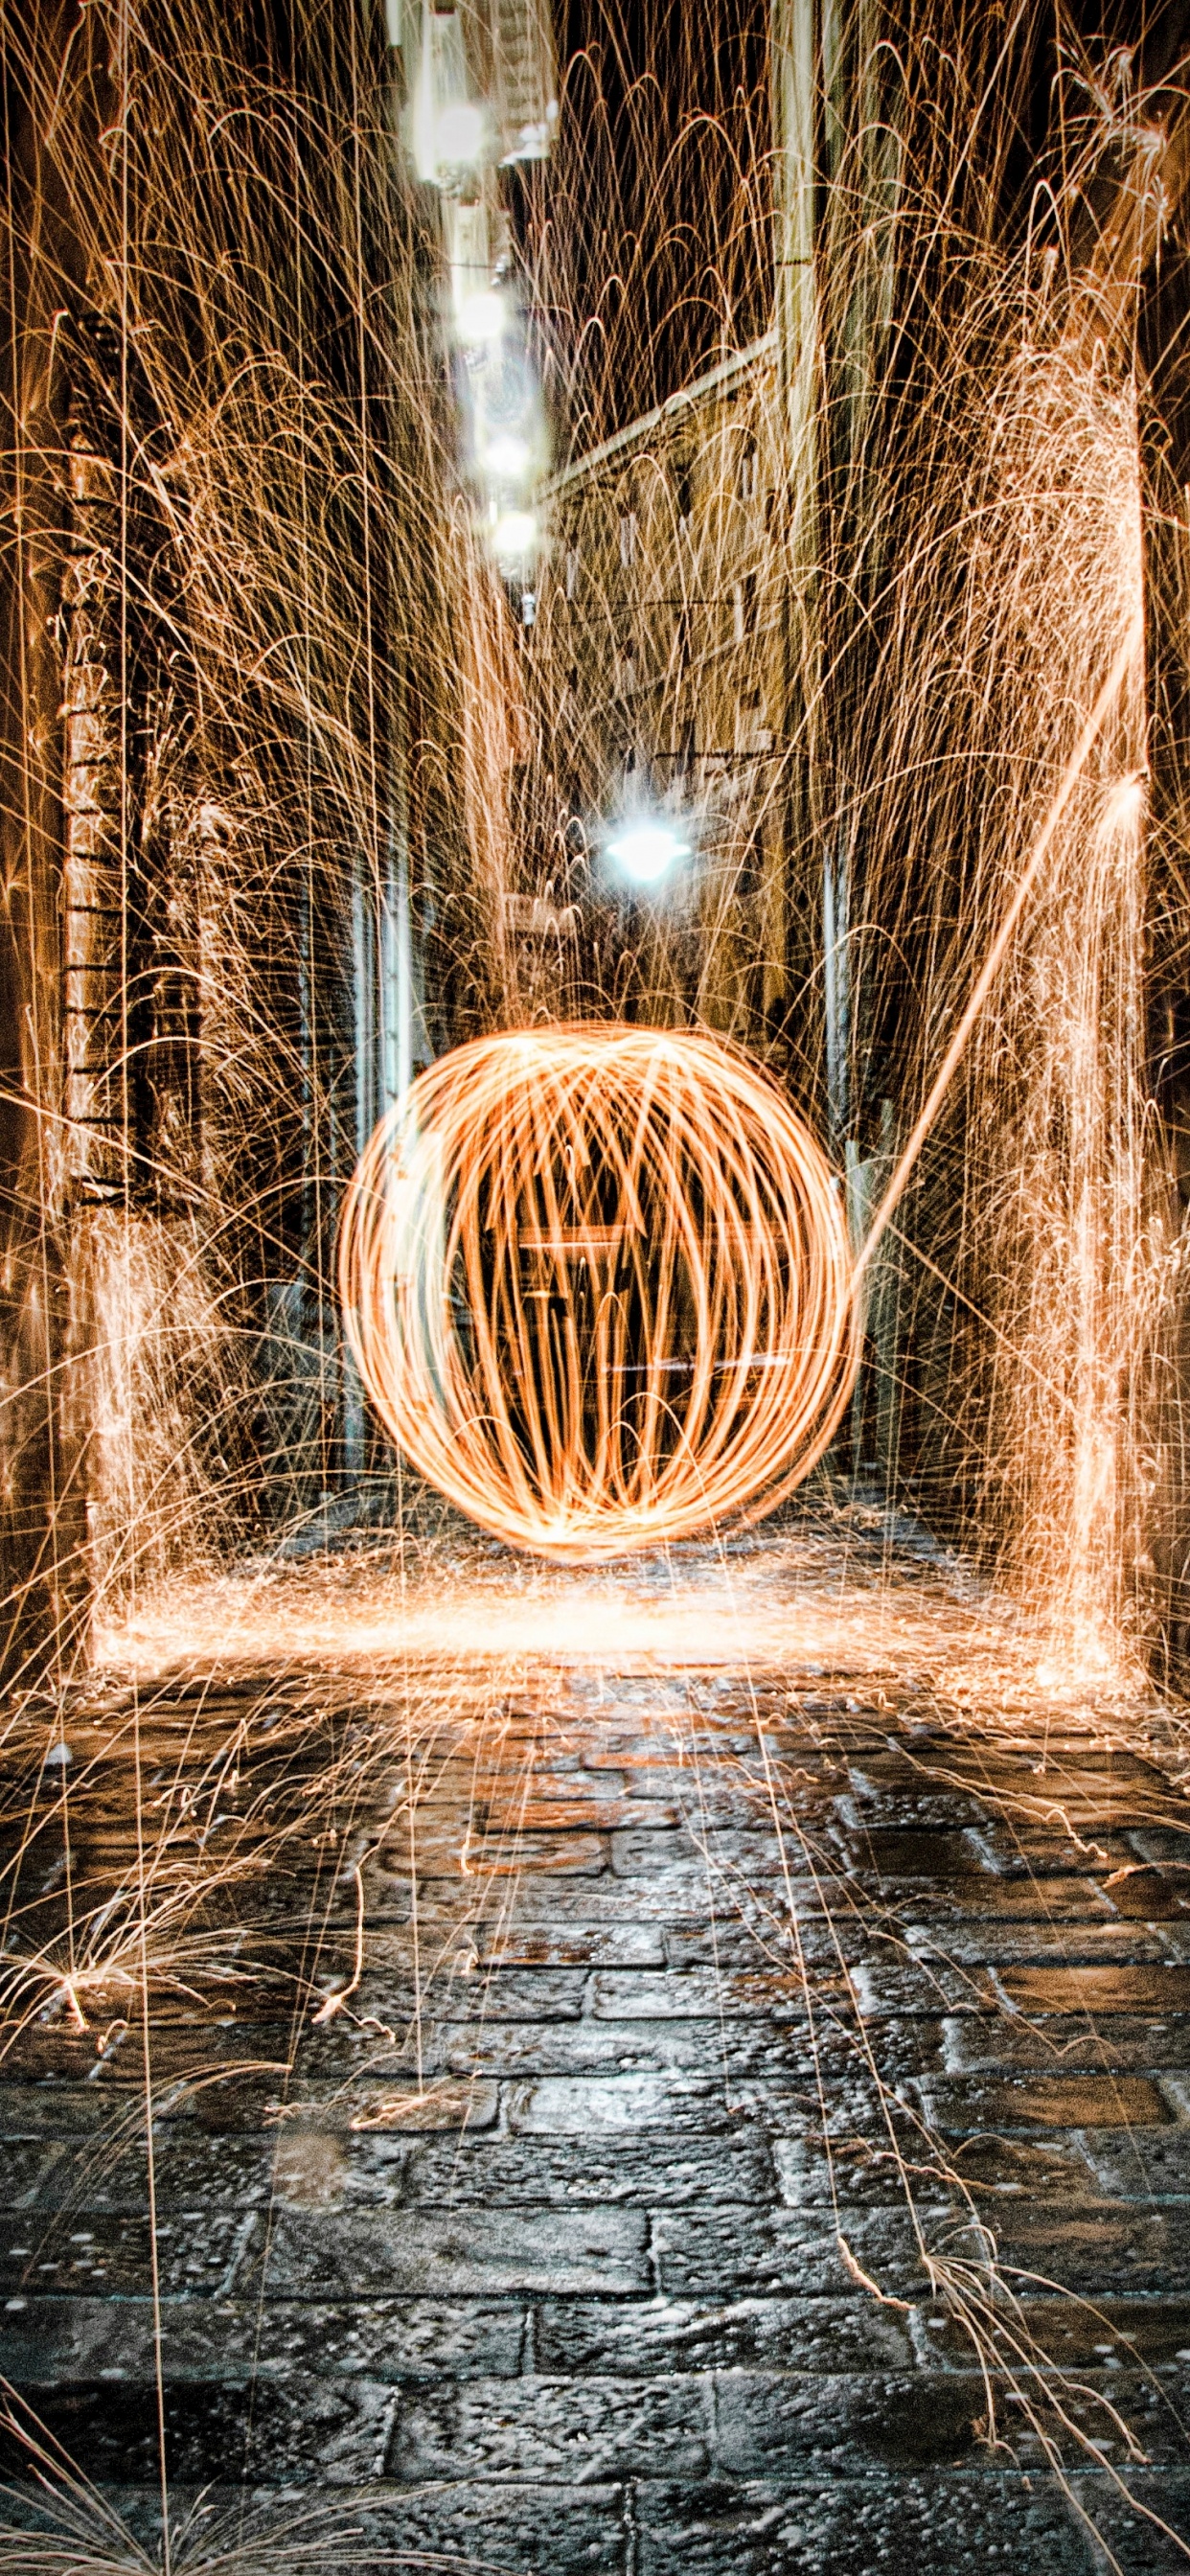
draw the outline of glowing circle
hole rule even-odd
[[[590,1560],[757,1518],[791,1491],[825,1450],[854,1380],[858,1328],[843,1210],[823,1156],[786,1099],[765,1074],[715,1038],[641,1027],[578,1023],[481,1038],[429,1067],[374,1133],[347,1191],[340,1238],[340,1286],[346,1329],[367,1393],[396,1441],[425,1476],[487,1531],[546,1556]]]

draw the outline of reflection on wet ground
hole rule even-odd
[[[1190,2537],[1190,1842],[1178,1727],[1139,1692],[1036,1677],[1040,1650],[933,1557],[894,1553],[875,1520],[766,1536],[735,1551],[583,1579],[529,1571],[477,1547],[432,1550],[398,1577],[374,1552],[177,1594],[105,1642],[109,1671],[64,1714],[24,1711],[7,1740],[2,2368],[138,2528],[156,2513],[154,2338],[145,2118],[145,1993],[170,2490],[351,2495],[388,2546],[442,2550],[504,2569],[714,2572],[1101,2567],[1078,2514],[1092,2511],[1126,2570],[1184,2564],[1171,2537],[1129,2518],[1101,2460],[1162,2520]]]

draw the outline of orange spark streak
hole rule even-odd
[[[1144,647],[1143,610],[1136,611],[1063,772],[1056,793],[933,1082],[881,1200],[855,1265],[857,1283],[869,1266],[894,1213],[1011,942],[1021,916],[1098,736],[1118,696],[1131,666]]]

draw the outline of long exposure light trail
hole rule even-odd
[[[347,1330],[367,1390],[390,1431],[417,1466],[484,1528],[544,1554],[589,1560],[756,1518],[800,1482],[828,1444],[853,1385],[858,1333],[843,1209],[824,1158],[785,1098],[756,1067],[708,1036],[592,1023],[481,1038],[433,1066],[375,1131],[346,1198],[340,1243],[340,1284]]]
[[[5,0],[7,459],[8,1168],[0,1441],[7,1693],[0,1736],[0,2130],[16,2161],[0,2415],[24,2482],[0,2512],[0,2576],[263,2576],[283,2567],[549,2559],[553,2576],[625,2546],[606,2389],[631,2367],[646,2553],[731,2565],[755,2527],[800,2562],[1067,2565],[1071,2513],[1111,2566],[1183,2561],[1176,2268],[1166,2262],[1184,2127],[1190,1648],[1190,881],[1187,877],[1187,61],[1177,12],[875,8],[722,0],[699,12],[503,0],[307,11]],[[827,2478],[805,2467],[805,2390],[848,2386]],[[740,2227],[764,2251],[763,2315],[739,2325]],[[674,2474],[676,2387],[716,2441]]]
[[[1139,609],[1128,628],[1078,738],[1010,902],[991,943],[914,1126],[909,1134],[856,1260],[857,1281],[871,1263],[931,1131],[974,1026],[986,1002],[1091,753],[1118,698],[1132,665],[1143,651],[1144,617]],[[1137,811],[1137,782],[1130,775],[1113,794],[1127,817]]]

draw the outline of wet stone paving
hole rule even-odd
[[[1184,2564],[1170,2533],[1190,2532],[1190,1878],[1176,1795],[1153,1766],[1073,1722],[998,1748],[888,1674],[696,1668],[615,1675],[554,1666],[481,1709],[444,1715],[328,1844],[318,1822],[259,1885],[257,1941],[154,1987],[150,2048],[166,2450],[175,2509],[203,2486],[284,2501],[341,2490],[374,2538],[502,2570],[649,2576],[1091,2569],[1112,2564],[1081,2518],[1085,2507],[1128,2572]],[[147,2535],[157,2508],[155,2357],[139,2008],[32,2011],[0,2067],[2,2369],[77,2463]],[[1059,2402],[1158,2522],[1137,2518],[1074,2431],[1061,2480],[1003,2376],[989,2391],[972,2338],[922,2266],[921,2244],[963,2260],[991,2243],[1014,2290],[1020,2333],[1064,2373]],[[254,1676],[160,1689],[140,1718],[157,1779],[182,1736],[274,1718],[291,1685]],[[74,1877],[127,1863],[135,1822],[109,1793],[101,1827],[80,1807]],[[114,1742],[102,1712],[78,1719],[71,1758],[98,1778]]]

